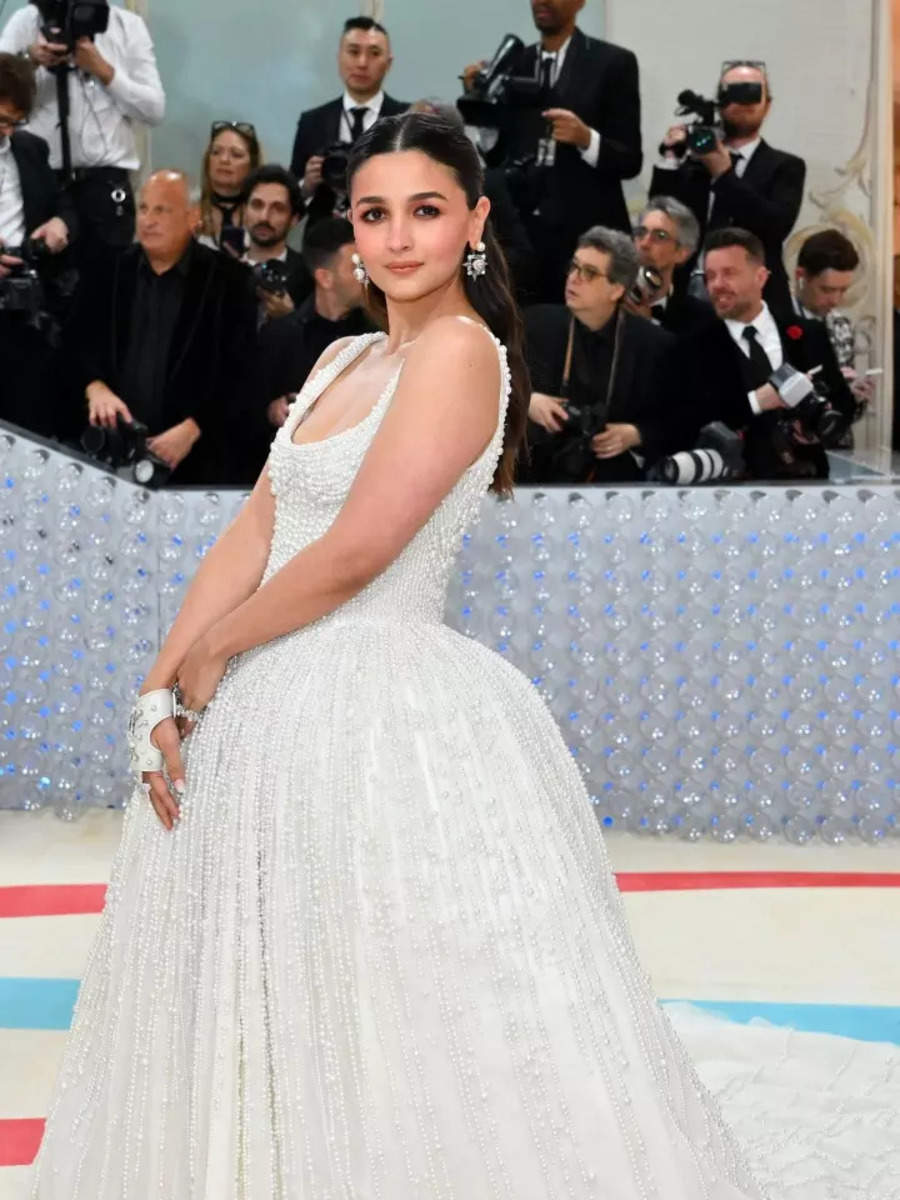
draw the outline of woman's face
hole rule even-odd
[[[212,142],[209,159],[209,180],[213,190],[224,195],[234,195],[240,191],[251,169],[251,157],[247,142],[237,133],[231,130],[225,130],[218,134]]]
[[[352,180],[351,211],[357,250],[373,282],[393,301],[416,301],[460,279],[460,265],[465,249],[481,240],[490,204],[483,196],[473,211],[468,208],[466,197],[452,170],[418,150],[380,154],[363,163]]]

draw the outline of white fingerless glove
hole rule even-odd
[[[145,772],[161,772],[165,762],[162,753],[150,740],[150,735],[155,727],[163,720],[175,716],[176,710],[174,694],[170,689],[157,689],[139,697],[132,710],[128,727],[128,740],[132,769],[139,775]]]

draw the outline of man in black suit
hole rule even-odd
[[[196,243],[193,236],[201,218],[184,173],[163,169],[150,177],[140,193],[137,218],[138,244],[93,265],[82,278],[69,329],[69,353],[91,425],[112,428],[120,421],[141,421],[149,430],[148,448],[173,470],[172,483],[217,485],[241,481],[244,450],[241,418],[251,403],[256,344],[257,303],[248,271],[231,257]],[[84,423],[83,399],[69,410],[66,433],[77,438]]]
[[[665,366],[675,338],[651,322],[626,312],[621,302],[637,276],[638,261],[631,239],[623,233],[595,226],[580,238],[568,275],[564,305],[540,305],[525,311],[526,352],[533,388],[529,410],[530,462],[527,458],[520,473],[520,482],[545,483],[625,482],[642,480],[647,467],[674,447]]]
[[[680,427],[685,438],[678,449],[690,449],[700,428],[717,420],[743,433],[745,462],[750,476],[759,479],[827,478],[829,471],[825,445],[814,433],[817,417],[811,421],[806,414],[809,407],[820,416],[823,407],[813,399],[795,409],[797,393],[803,394],[811,374],[841,422],[831,445],[853,417],[853,400],[837,362],[824,325],[794,317],[776,318],[762,296],[768,276],[763,245],[754,234],[738,229],[724,229],[711,233],[704,244],[706,285],[718,320],[677,343],[672,373],[682,392]],[[799,373],[787,386],[771,377],[786,363]],[[791,409],[804,416],[792,420]]]
[[[31,110],[35,93],[34,70],[25,58],[0,53],[0,361],[3,365],[0,392],[0,418],[43,434],[52,432],[53,420],[51,395],[53,360],[44,332],[48,309],[53,309],[54,270],[75,232],[76,220],[71,204],[62,195],[48,161],[48,146],[43,140],[19,128]],[[24,270],[21,258],[3,251],[20,247],[30,239],[41,244],[56,261],[41,264],[41,316],[23,308],[15,308],[12,292],[19,282],[10,278]]]
[[[596,224],[630,233],[631,227],[621,182],[639,175],[642,165],[638,63],[633,52],[585,35],[575,24],[585,0],[530,0],[540,42],[527,48],[514,69],[514,74],[542,80],[547,101],[543,111],[517,120],[505,138],[504,151],[507,162],[536,155],[538,160],[518,198],[537,257],[540,274],[539,298],[557,304],[565,286],[565,273],[581,232]],[[464,73],[470,83],[480,64],[476,64]]]
[[[241,199],[244,226],[248,244],[242,261],[252,268],[260,268],[264,263],[276,278],[269,281],[258,279],[257,291],[261,306],[261,322],[286,316],[295,310],[313,290],[313,281],[300,253],[288,246],[287,237],[299,220],[304,208],[299,184],[293,174],[277,164],[267,164],[256,169],[246,180]]]
[[[641,297],[638,301],[631,293],[625,302],[629,311],[652,321],[679,337],[689,334],[716,318],[711,305],[683,289],[676,289],[674,280],[677,270],[695,254],[699,245],[699,224],[689,208],[671,197],[652,197],[641,214],[634,232],[635,247],[642,268],[650,268],[660,276],[660,287],[653,289],[643,278],[640,289]]]
[[[346,198],[334,190],[336,182],[323,180],[323,166],[326,151],[338,145],[350,146],[381,117],[394,116],[406,111],[408,105],[392,98],[383,91],[383,83],[393,61],[388,33],[384,26],[368,17],[354,17],[345,22],[339,46],[338,69],[345,88],[342,97],[301,114],[295,138],[290,169],[300,181],[311,222],[335,214],[335,209],[346,207]]]
[[[691,151],[685,155],[686,127],[680,124],[668,130],[662,146],[663,155],[652,176],[651,193],[674,196],[692,209],[704,233],[723,228],[739,227],[754,233],[763,243],[769,275],[765,296],[770,308],[779,313],[790,312],[790,293],[783,258],[783,244],[797,220],[802,201],[806,169],[803,159],[771,147],[761,136],[761,128],[771,108],[772,98],[764,64],[743,63],[727,66],[720,77],[719,94],[725,137],[709,154],[696,155]],[[758,86],[760,98],[757,103],[729,102],[729,87],[749,84]]]

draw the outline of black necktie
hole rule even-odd
[[[667,306],[665,303],[658,303],[651,306],[651,315],[653,320],[661,323],[664,320]]]
[[[733,152],[729,152],[732,166],[732,168],[737,175],[737,168],[742,159],[742,155],[738,153]]]
[[[758,340],[758,333],[754,325],[747,325],[742,332],[742,336],[749,348],[749,358],[752,369],[751,374],[753,389],[760,387],[768,381],[773,369],[772,365],[764,349]]]
[[[553,76],[556,59],[556,55],[548,55],[541,58],[541,84],[542,90],[546,95],[551,91],[553,84]]]
[[[364,118],[369,109],[365,106],[350,108],[350,114],[353,118],[351,130],[351,141],[354,143],[359,139],[364,131]]]

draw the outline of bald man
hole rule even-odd
[[[685,153],[686,127],[678,124],[668,131],[661,147],[662,155],[652,177],[650,195],[671,195],[689,207],[701,225],[701,241],[709,231],[734,227],[748,230],[762,241],[770,274],[764,299],[782,317],[791,313],[790,291],[783,259],[783,244],[796,223],[802,202],[806,169],[803,159],[772,147],[762,138],[762,127],[772,108],[772,95],[765,64],[753,62],[725,64],[720,76],[719,96],[724,137],[706,154]],[[733,85],[754,85],[758,95],[753,99],[732,91]],[[694,259],[681,274],[682,284],[695,263]]]
[[[159,170],[149,178],[140,192],[137,215],[137,244],[86,273],[77,295],[70,337],[70,360],[76,364],[78,396],[69,414],[68,436],[78,437],[85,423],[110,429],[123,422],[138,421],[149,429],[148,448],[172,470],[172,484],[221,484],[247,481],[250,467],[241,461],[241,415],[251,404],[256,338],[256,301],[249,272],[239,263],[193,241],[201,216],[190,180],[182,171]]]

